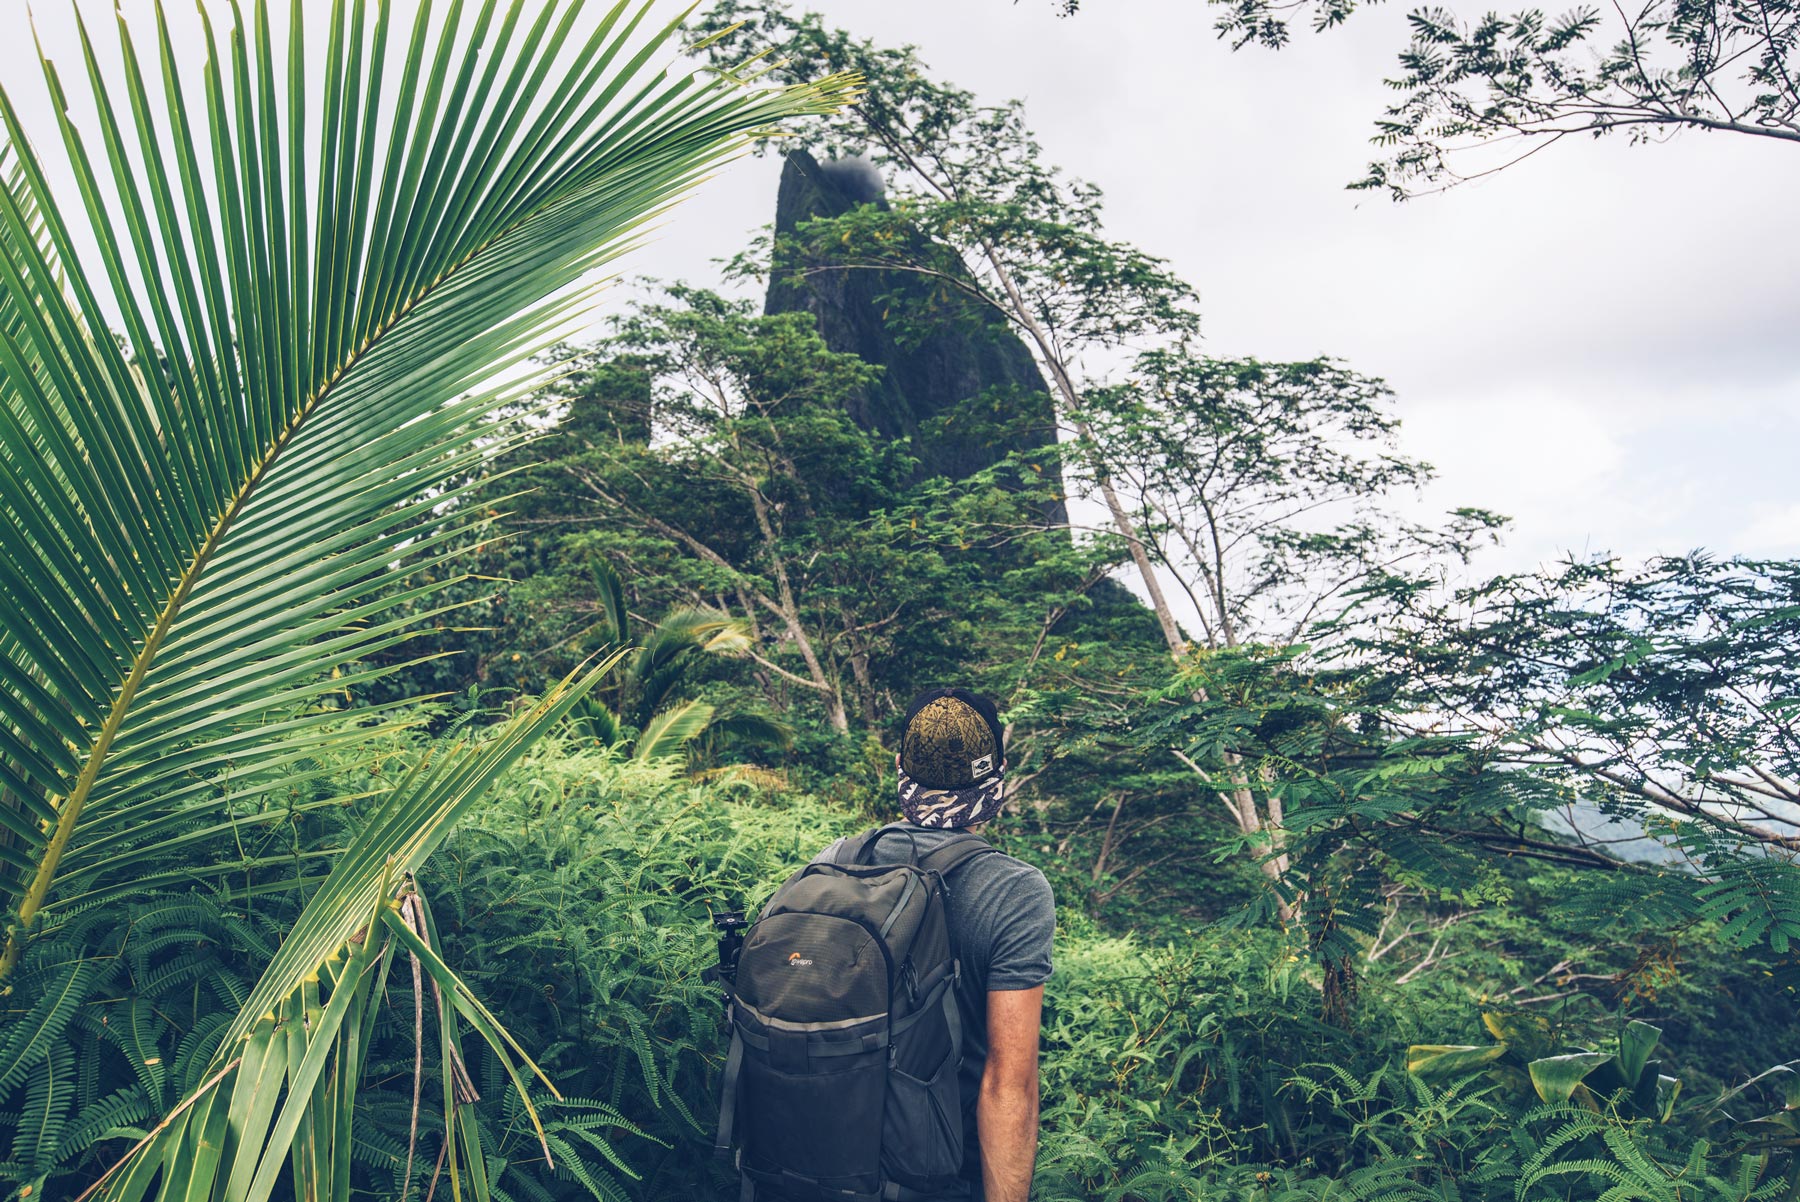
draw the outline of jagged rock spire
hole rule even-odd
[[[911,436],[922,474],[962,478],[998,462],[1010,451],[1049,446],[1056,438],[1053,402],[1028,348],[1012,331],[977,303],[956,295],[931,297],[932,311],[944,316],[924,328],[901,329],[884,297],[915,295],[932,286],[915,276],[865,269],[807,272],[790,263],[773,274],[764,310],[770,314],[807,310],[816,316],[824,342],[834,351],[854,354],[886,369],[880,381],[850,402],[851,417],[864,429],[884,436]],[[863,158],[821,163],[802,149],[787,154],[779,189],[775,226],[778,239],[809,219],[842,215],[860,204],[886,205],[884,185],[876,168]],[[980,397],[968,418],[946,424],[935,420]],[[1067,518],[1061,502],[1046,506],[1045,522],[1061,525]]]

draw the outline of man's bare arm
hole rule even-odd
[[[992,991],[987,994],[988,1054],[980,1086],[977,1113],[982,1172],[987,1202],[1027,1202],[1038,1138],[1039,1104],[1039,1039],[1043,986],[1022,990]]]

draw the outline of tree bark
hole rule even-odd
[[[734,574],[739,595],[752,600],[777,618],[800,652],[808,670],[808,677],[798,677],[765,660],[759,660],[767,667],[811,688],[825,699],[830,723],[839,734],[849,734],[848,716],[841,693],[827,673],[799,617],[798,608],[764,500],[752,482],[739,479],[750,501],[766,546],[770,549],[779,596],[775,599],[744,584],[742,573],[716,550],[687,531],[662,520],[609,493],[589,474],[572,472],[598,499],[628,514],[642,525],[688,548],[698,557]],[[747,609],[754,627],[754,609],[746,604]]]
[[[812,678],[827,701],[829,721],[836,732],[846,736],[849,732],[848,716],[841,692],[828,676],[812,642],[800,620],[796,598],[778,543],[778,537],[769,516],[767,503],[753,483],[746,482],[746,491],[765,544],[769,551],[777,586],[779,607],[776,612],[799,650]]]

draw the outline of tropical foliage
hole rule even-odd
[[[1100,192],[1049,165],[1018,106],[935,81],[916,51],[884,48],[768,1],[701,17],[701,72],[656,70],[677,36],[637,3],[341,4],[204,8],[81,39],[82,101],[46,61],[50,123],[0,92],[0,902],[0,1187],[19,1199],[695,1199],[731,1188],[706,1148],[721,1046],[710,915],[754,906],[823,844],[892,813],[895,726],[917,688],[956,680],[995,695],[1008,731],[1009,809],[986,834],[1048,876],[1062,905],[1045,1020],[1038,1196],[1119,1202],[1183,1199],[1764,1199],[1800,1197],[1795,564],[1707,557],[1577,561],[1484,581],[1468,565],[1505,522],[1478,507],[1425,516],[1407,507],[1431,468],[1410,455],[1387,384],[1331,357],[1286,364],[1202,351],[1193,289],[1158,258],[1109,234]],[[840,200],[747,246],[719,288],[667,284],[617,303],[597,342],[566,340],[592,314],[593,273],[727,153],[792,146],[869,155],[850,169],[795,155],[789,167]]]
[[[692,692],[702,656],[742,654],[750,640],[741,622],[701,610],[679,610],[666,616],[640,643],[633,640],[633,623],[626,607],[623,580],[603,559],[590,565],[603,613],[584,637],[627,649],[625,658],[605,683],[578,702],[571,714],[571,729],[601,746],[620,748],[641,761],[682,754],[692,761],[710,759],[724,741],[734,738],[773,749],[789,742],[789,730],[777,720],[755,711],[721,712],[717,706],[685,694]]]
[[[101,1180],[109,1197],[269,1197],[284,1175],[304,1194],[346,1196],[356,1093],[379,985],[403,947],[439,989],[445,1059],[455,1060],[455,1023],[468,1022],[503,1056],[523,1099],[514,1044],[439,958],[411,875],[489,782],[591,687],[592,673],[562,682],[490,736],[421,752],[346,842],[314,851],[332,865],[321,883],[288,855],[258,854],[269,830],[335,798],[284,808],[262,802],[271,787],[304,787],[312,760],[356,744],[374,714],[346,715],[331,697],[381,668],[335,670],[407,637],[395,603],[427,601],[453,576],[459,526],[436,518],[510,435],[489,436],[488,415],[529,392],[534,379],[516,372],[592,299],[591,273],[748,132],[838,103],[851,83],[749,90],[728,74],[671,76],[645,67],[676,29],[645,26],[646,8],[625,2],[578,27],[581,4],[501,11],[492,1],[435,23],[426,5],[407,23],[389,5],[339,4],[322,24],[293,5],[282,62],[266,4],[218,33],[202,8],[203,70],[185,75],[166,13],[140,34],[121,19],[110,57],[80,29],[95,120],[77,122],[58,67],[44,60],[59,140],[78,191],[59,196],[9,94],[0,97],[9,172],[0,194],[0,417],[7,447],[0,479],[0,580],[10,617],[0,648],[0,889],[8,914],[0,978],[31,1003],[10,1029],[0,1081],[27,1089],[26,1116],[58,1108],[76,1088],[65,1032],[104,968],[75,941],[37,955],[38,941],[165,880],[233,885],[252,894],[306,886],[310,899],[231,1017],[188,1048],[180,1081],[152,1072],[136,1097],[110,1094],[110,1122],[76,1132],[75,1151],[106,1130],[161,1115],[123,1162]],[[445,1091],[448,1172],[486,1195],[482,1146]],[[59,1167],[58,1130],[40,1118],[24,1179],[29,1189]],[[403,592],[393,582],[421,563],[440,581]],[[310,88],[307,26],[323,52],[321,88]],[[225,830],[238,833],[236,855],[216,857]]]
[[[1385,190],[1396,200],[1446,188],[1510,167],[1567,138],[1622,134],[1635,143],[1656,143],[1681,132],[1734,133],[1780,142],[1800,142],[1800,92],[1795,57],[1800,38],[1800,12],[1790,0],[1650,2],[1629,6],[1575,6],[1560,12],[1541,7],[1463,13],[1442,5],[1420,6],[1407,13],[1409,42],[1396,58],[1396,74],[1384,82],[1402,96],[1378,118],[1373,142],[1385,152],[1352,187]],[[1315,33],[1343,24],[1358,8],[1357,0],[1209,0],[1221,10],[1215,28],[1238,49],[1252,43],[1276,49],[1290,42],[1294,17],[1304,14]]]

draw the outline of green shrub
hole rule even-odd
[[[1606,1104],[1548,1107],[1477,1074],[1423,1079],[1405,1072],[1408,1044],[1479,1038],[1482,993],[1495,970],[1494,924],[1460,924],[1443,950],[1472,953],[1407,982],[1370,972],[1347,1030],[1320,1022],[1318,974],[1275,932],[1195,928],[1161,944],[1103,929],[1077,907],[1063,906],[1045,1012],[1042,1131],[1036,1196],[1045,1202],[1369,1202],[1546,1202],[1563,1198],[1721,1202],[1793,1196],[1793,1158],[1784,1145],[1746,1136],[1789,1129],[1781,1071],[1721,1106],[1716,1088],[1684,1094],[1669,1123],[1649,1122]],[[547,1069],[564,1099],[537,1092],[545,1122],[543,1145],[485,1044],[465,1041],[478,1124],[496,1197],[517,1202],[594,1198],[657,1202],[731,1196],[709,1150],[721,1047],[720,994],[700,976],[715,957],[709,915],[720,907],[752,909],[823,845],[875,817],[862,800],[762,791],[752,778],[693,780],[672,763],[648,764],[547,743],[513,769],[418,875],[445,957]],[[235,885],[225,892],[169,887],[128,906],[78,912],[35,947],[20,976],[40,998],[55,984],[74,999],[46,1026],[24,1011],[5,1011],[0,1051],[30,1030],[58,1072],[0,1095],[0,1180],[43,1197],[73,1196],[193,1083],[209,1037],[238,1006],[306,891],[262,895]],[[389,977],[358,1102],[359,1197],[398,1199],[413,1127],[415,997],[404,958]],[[1668,982],[1657,1006],[1677,1016],[1659,1052],[1682,1077],[1724,1041],[1703,991],[1712,975]],[[413,1198],[422,1198],[440,1149],[442,1084],[427,1053],[417,1125]],[[296,815],[281,835],[296,874],[310,871],[309,850],[361,816],[357,805]],[[1621,1019],[1592,1001],[1568,1019],[1582,1039]],[[1510,957],[1529,958],[1529,925],[1504,924]],[[354,793],[343,769],[306,787]],[[428,1049],[439,1038],[428,989],[421,1022]],[[1786,1028],[1765,1025],[1772,1051]],[[1706,1042],[1679,1038],[1702,1025]]]
[[[707,1196],[722,1185],[710,1163],[713,1091],[722,1052],[720,994],[700,974],[715,958],[710,912],[760,903],[793,869],[855,824],[808,796],[770,795],[727,781],[701,784],[681,776],[676,765],[622,761],[603,752],[536,755],[518,769],[479,816],[459,830],[421,878],[453,963],[541,1062],[566,1096],[582,1103],[548,1107],[552,1117],[578,1115],[586,1125],[551,1141],[559,1168],[547,1169],[530,1126],[497,1106],[505,1092],[484,1090],[484,1117],[507,1164],[499,1185],[517,1197],[614,1196],[670,1199]]]

